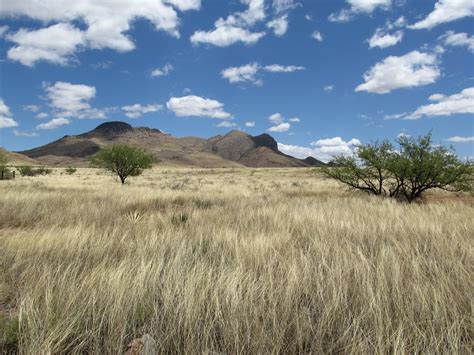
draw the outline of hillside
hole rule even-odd
[[[86,133],[64,137],[58,140],[45,145],[18,153],[33,159],[43,164],[61,166],[70,164],[79,165],[85,164],[87,158],[96,153],[101,147],[116,143],[123,143],[141,147],[153,155],[160,163],[173,166],[191,166],[208,168],[245,166],[254,167],[298,167],[319,166],[324,164],[313,158],[302,160],[286,155],[279,151],[275,140],[268,134],[253,136],[241,131],[232,131],[223,136],[217,136],[206,139],[195,137],[174,137],[157,129],[142,127],[135,128],[125,122],[107,122]]]

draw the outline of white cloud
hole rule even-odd
[[[91,107],[88,101],[95,97],[96,93],[95,87],[91,86],[77,84],[73,84],[65,82],[57,82],[53,85],[46,85],[45,89],[48,98],[51,102],[51,106],[56,109],[73,114],[82,110],[90,109]]]
[[[238,126],[233,122],[227,121],[223,121],[221,122],[220,123],[216,125],[216,127],[223,128],[230,128]]]
[[[428,100],[431,101],[439,101],[446,97],[445,96],[444,94],[431,94],[433,95],[429,96]]]
[[[378,8],[386,10],[391,6],[393,0],[346,0],[346,1],[350,7],[349,9],[343,9],[339,12],[330,14],[329,21],[334,22],[347,22],[351,20],[354,16],[360,13],[371,13]]]
[[[44,112],[41,112],[39,113],[35,116],[37,119],[44,119],[49,117],[49,114]]]
[[[405,111],[404,113],[398,114],[384,115],[384,120],[394,120],[402,118],[408,114]]]
[[[69,24],[65,23],[59,23],[46,28],[30,31],[23,28],[13,34],[6,35],[7,40],[14,42],[18,45],[9,49],[7,55],[9,59],[19,62],[26,66],[33,67],[39,61],[46,61],[56,64],[65,65],[70,62],[72,56],[84,43],[84,33],[80,30]]]
[[[34,132],[27,132],[21,131],[14,129],[13,132],[15,136],[20,137],[38,137],[39,135],[38,133]]]
[[[378,28],[374,34],[369,40],[369,47],[372,48],[377,47],[382,48],[386,48],[397,44],[401,42],[403,38],[403,31],[397,31],[392,34],[386,33],[384,29]]]
[[[324,162],[327,162],[331,160],[336,156],[350,156],[353,154],[356,147],[361,144],[359,139],[354,138],[347,142],[340,137],[333,137],[335,138],[323,139],[311,143],[311,147],[307,147],[292,145],[287,145],[282,143],[278,143],[279,150],[286,154],[302,159],[309,157],[313,157]]]
[[[284,118],[280,113],[275,113],[268,117],[269,122],[276,125],[284,122],[285,119]]]
[[[40,106],[36,105],[27,105],[22,108],[26,111],[33,112],[38,112],[40,110]]]
[[[4,38],[2,37],[8,32],[9,28],[9,26],[3,25],[4,26],[0,26],[0,38]]]
[[[430,96],[429,100],[438,102],[418,107],[413,113],[400,117],[404,119],[418,119],[424,116],[428,117],[441,116],[450,116],[456,114],[474,114],[474,86],[463,90],[459,93],[448,96],[437,94]]]
[[[305,68],[301,66],[293,66],[295,65],[286,66],[275,64],[264,66],[262,66],[258,63],[252,63],[238,67],[232,67],[225,69],[221,71],[221,75],[224,79],[228,79],[230,83],[235,83],[248,82],[252,83],[256,85],[262,85],[263,81],[258,77],[259,71],[265,71],[275,73],[289,73],[297,71],[304,70]]]
[[[301,66],[296,66],[292,65],[288,66],[284,66],[276,64],[272,64],[274,65],[268,65],[263,68],[265,71],[277,73],[291,73],[297,71],[305,70],[305,67]]]
[[[174,112],[177,117],[189,117],[193,116],[200,117],[208,117],[222,119],[228,119],[232,117],[231,114],[224,111],[224,104],[216,100],[209,99],[193,95],[181,97],[172,97],[166,104],[168,109]]]
[[[286,132],[291,128],[291,124],[289,123],[282,123],[275,126],[270,127],[267,131],[270,132]]]
[[[297,117],[292,117],[294,118],[290,118],[289,121],[289,122],[296,123],[300,123],[301,121],[301,119]]]
[[[5,103],[1,97],[0,100],[0,129],[2,128],[6,128],[17,127],[18,123],[11,117],[12,115],[10,109]]]
[[[248,10],[241,12],[237,12],[225,18],[220,18],[214,23],[215,29],[208,31],[197,31],[189,38],[194,45],[203,44],[211,44],[220,47],[225,47],[240,42],[247,44],[254,44],[264,36],[266,32],[253,32],[249,29],[257,23],[265,19],[265,7],[264,0],[240,0],[244,5],[248,5]]]
[[[346,0],[347,3],[351,6],[351,10],[357,12],[361,12],[370,13],[374,11],[376,9],[380,7],[380,8],[387,9],[391,6],[392,2],[392,0]]]
[[[168,63],[161,68],[157,68],[155,69],[151,72],[151,76],[154,77],[166,76],[174,69],[172,65]]]
[[[121,52],[133,50],[135,46],[133,39],[126,35],[134,21],[139,18],[144,18],[152,22],[156,30],[163,30],[175,37],[179,37],[178,27],[180,22],[175,8],[182,11],[199,9],[201,4],[200,0],[124,0],[102,1],[78,0],[67,2],[67,10],[56,0],[24,0],[20,1],[3,1],[0,10],[0,17],[23,16],[46,23],[61,22],[46,28],[31,31],[22,30],[14,35],[8,37],[19,45],[8,52],[9,59],[17,60],[26,65],[33,66],[36,61],[43,60],[58,64],[66,64],[74,53],[83,46],[88,48],[101,49],[108,48]],[[85,23],[85,30],[81,31],[70,24],[75,21],[79,21]]]
[[[194,10],[199,10],[201,7],[201,0],[165,0],[165,3],[168,3],[172,5],[181,11]]]
[[[17,127],[18,125],[18,123],[16,121],[9,117],[0,116],[0,129],[5,128]]]
[[[108,108],[100,109],[91,107],[89,101],[95,97],[96,93],[95,87],[81,84],[73,84],[65,82],[57,82],[53,85],[49,84],[44,84],[46,94],[46,98],[50,101],[50,105],[54,111],[54,116],[59,117],[74,117],[80,119],[106,119],[106,113],[112,110],[112,108]],[[48,116],[41,115],[43,119]]]
[[[245,126],[250,128],[255,127],[255,122],[253,121],[247,121],[246,123],[245,121]]]
[[[162,109],[162,105],[155,104],[145,105],[137,104],[133,104],[135,105],[131,105],[123,106],[122,109],[127,117],[135,119],[140,117],[144,114],[154,112],[156,112]]]
[[[394,90],[402,88],[414,87],[427,85],[435,82],[441,74],[438,65],[438,61],[436,55],[417,51],[413,51],[401,57],[389,56],[374,66],[364,74],[365,83],[358,86],[354,91],[365,91],[373,93],[382,94],[388,93]]]
[[[274,10],[277,14],[284,13],[290,11],[294,9],[298,6],[298,3],[294,0],[273,0],[272,7],[273,5]]]
[[[256,76],[259,71],[261,67],[258,63],[252,63],[238,67],[232,67],[222,70],[221,73],[222,77],[229,80],[230,83],[250,82],[258,85],[262,85],[262,81],[256,77]]]
[[[271,21],[267,23],[267,27],[273,30],[275,35],[278,36],[282,36],[287,32],[288,28],[288,17],[289,16],[285,15],[278,18],[276,18]]]
[[[39,130],[52,130],[65,125],[69,125],[71,122],[70,120],[62,117],[58,117],[60,118],[55,118],[46,123],[39,124],[36,128]]]
[[[448,31],[438,39],[442,40],[445,45],[450,46],[465,46],[470,52],[474,53],[474,36],[470,36],[466,33],[456,33],[453,31]]]
[[[322,42],[323,41],[323,37],[321,33],[318,31],[314,31],[312,34],[312,38],[318,41],[318,42]]]
[[[322,89],[326,92],[330,92],[334,90],[334,85],[328,85],[326,86]]]
[[[205,43],[214,45],[220,47],[225,47],[240,42],[247,44],[253,44],[257,42],[261,38],[266,34],[263,32],[250,32],[249,30],[238,27],[225,25],[219,26],[216,24],[216,30],[206,32],[202,31],[197,31],[193,34],[191,38],[191,42],[196,45],[201,43]]]
[[[448,137],[447,141],[455,143],[467,143],[474,142],[474,136],[464,137],[458,136],[454,136],[449,138]]]
[[[430,29],[438,25],[449,22],[454,21],[466,17],[470,17],[474,16],[474,2],[471,0],[439,0],[435,5],[434,9],[427,17],[420,21],[408,27],[412,29]]]

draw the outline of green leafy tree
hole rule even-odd
[[[75,174],[77,170],[77,169],[71,166],[68,166],[65,170],[66,174],[71,175]]]
[[[405,199],[409,202],[419,199],[425,191],[436,188],[454,192],[471,190],[473,185],[473,166],[468,162],[461,162],[452,149],[441,146],[433,146],[431,132],[427,135],[416,139],[404,136],[400,137],[398,141],[400,148],[399,152],[395,152],[386,169],[393,175],[396,182],[397,190],[397,196]]]
[[[473,182],[473,166],[468,162],[462,163],[453,151],[442,146],[433,146],[431,132],[425,136],[416,139],[404,136],[398,139],[399,150],[395,150],[392,144],[387,141],[358,147],[353,157],[336,157],[331,167],[326,167],[322,170],[326,175],[339,181],[355,189],[364,191],[374,195],[386,196],[404,200],[410,203],[422,197],[425,191],[436,188],[451,191],[467,191],[472,190]]]
[[[393,147],[391,143],[387,141],[377,142],[371,145],[361,146],[357,147],[357,154],[353,156],[340,156],[336,157],[331,161],[331,165],[323,168],[323,172],[328,176],[337,180],[355,189],[361,190],[374,195],[391,195],[394,189],[389,182],[393,175],[386,168],[392,158]]]
[[[152,167],[153,158],[141,149],[123,144],[116,144],[114,145],[103,148],[90,159],[90,162],[93,167],[100,167],[118,176],[122,184],[124,184],[127,178],[131,176],[137,176],[141,174],[144,169],[148,169]]]

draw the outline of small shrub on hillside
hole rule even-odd
[[[68,166],[65,170],[66,174],[71,175],[75,174],[77,170],[77,169],[71,166]]]
[[[30,166],[21,166],[17,168],[19,172],[22,177],[29,176],[33,176],[33,168]]]
[[[190,217],[188,213],[186,212],[180,212],[172,215],[171,222],[173,225],[178,226],[182,226],[186,225]]]

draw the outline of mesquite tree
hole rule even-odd
[[[118,176],[122,184],[125,184],[126,179],[130,176],[137,176],[141,174],[144,169],[148,169],[152,167],[153,157],[141,149],[123,144],[114,144],[114,145],[103,148],[90,159],[91,166],[102,168]]]
[[[437,188],[449,191],[464,191],[471,190],[473,185],[473,166],[468,162],[462,163],[452,151],[442,146],[433,146],[431,132],[427,135],[416,139],[404,136],[398,139],[398,150],[388,141],[358,147],[354,155],[349,157],[336,157],[333,163],[333,167],[327,167],[322,170],[326,175],[339,181],[353,188],[367,192],[371,194],[391,197],[404,200],[410,203],[422,197],[423,193],[430,189]]]

